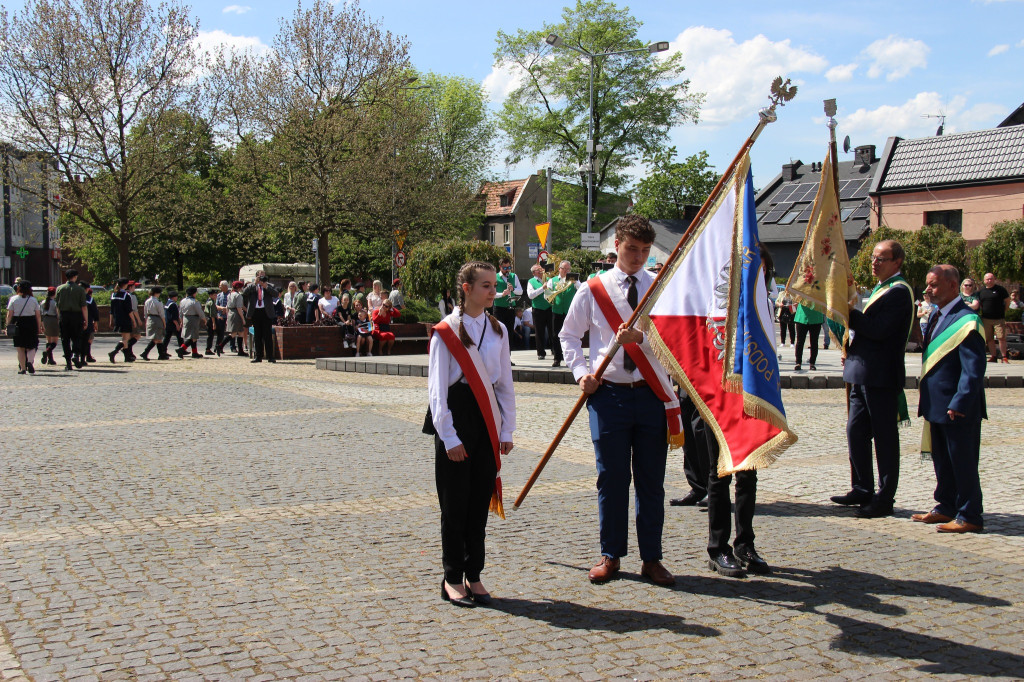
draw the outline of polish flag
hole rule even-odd
[[[711,206],[664,276],[649,314],[649,334],[659,360],[689,394],[716,436],[720,450],[718,472],[721,477],[737,471],[761,468],[770,464],[797,438],[786,423],[776,358],[773,308],[767,292],[758,245],[754,195],[748,157],[744,155],[715,204]]]

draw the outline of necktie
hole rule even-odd
[[[931,315],[923,341],[923,346],[926,348],[932,338],[936,327],[941,316],[941,312],[937,311]]]
[[[627,292],[627,302],[631,309],[635,310],[638,303],[638,292],[636,286],[637,278],[630,274],[626,279],[629,285]],[[624,351],[623,366],[625,370],[631,372],[636,369],[635,361]]]

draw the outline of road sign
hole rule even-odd
[[[541,250],[538,255],[538,262],[545,262],[549,259],[550,255],[546,250]]]
[[[588,233],[584,232],[580,234],[581,249],[600,250],[600,234],[593,232]]]
[[[403,267],[406,263],[406,255],[404,251],[400,250],[395,254],[394,262],[397,267]]]
[[[543,247],[547,245],[547,238],[550,227],[550,223],[542,223],[535,226],[535,227],[539,240],[541,246]]]
[[[404,249],[404,244],[406,240],[408,231],[406,230],[395,230],[394,235],[398,250],[401,251]]]
[[[537,258],[541,247],[541,245],[537,243],[528,243],[529,258]]]
[[[314,253],[318,252],[318,239],[314,238],[312,241],[312,250]]]

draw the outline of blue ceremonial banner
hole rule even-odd
[[[737,230],[732,267],[741,266],[739,278],[733,272],[732,286],[739,285],[739,297],[729,296],[737,305],[735,326],[730,335],[734,342],[734,356],[731,382],[741,377],[746,412],[772,422],[781,428],[785,426],[785,413],[782,401],[778,362],[775,347],[775,334],[773,305],[769,298],[760,250],[752,175],[748,168],[738,219],[742,219],[742,230]]]

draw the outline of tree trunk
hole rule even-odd
[[[325,291],[325,287],[329,287],[331,282],[330,267],[329,259],[330,255],[329,237],[330,233],[330,229],[324,228],[317,230],[318,248],[320,263],[320,282],[321,292]]]
[[[130,245],[128,239],[124,236],[127,231],[123,230],[121,239],[117,241],[118,257],[118,273],[119,277],[130,277]]]

